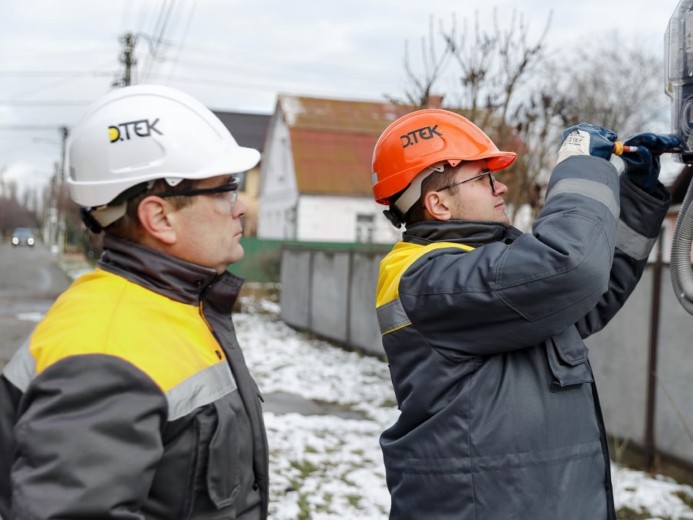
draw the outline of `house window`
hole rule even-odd
[[[374,215],[370,214],[356,214],[356,242],[371,243],[373,242],[374,225]]]
[[[296,207],[292,207],[285,210],[283,215],[284,221],[285,232],[284,233],[284,238],[291,239],[297,239],[297,228],[296,224],[297,214]]]

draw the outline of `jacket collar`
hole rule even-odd
[[[197,304],[203,300],[215,310],[224,314],[230,313],[244,280],[228,272],[219,274],[213,269],[201,266],[167,255],[134,242],[104,236],[104,250],[98,264],[101,269],[116,274],[157,293],[179,302],[189,304]]]
[[[477,247],[491,243],[501,241],[512,242],[522,234],[517,228],[499,223],[452,220],[450,221],[425,221],[417,223],[407,228],[403,235],[403,241],[424,245],[436,242],[443,242],[462,243],[473,247]]]

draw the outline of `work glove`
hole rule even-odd
[[[620,156],[625,165],[625,173],[633,182],[651,195],[658,196],[661,184],[657,181],[660,171],[660,159],[661,153],[681,150],[683,143],[677,135],[668,134],[640,133],[632,136],[625,141],[623,145],[637,148],[633,151],[626,151]]]
[[[613,151],[617,136],[614,132],[608,129],[587,123],[581,123],[564,130],[562,137],[562,143],[558,153],[557,164],[569,157],[574,156],[582,156],[589,155],[609,160]]]

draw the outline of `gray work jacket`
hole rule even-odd
[[[83,518],[116,519],[223,519],[264,520],[268,514],[268,452],[259,391],[247,368],[235,334],[231,311],[243,280],[176,259],[135,244],[107,238],[99,269],[76,280],[58,299],[0,376],[0,515],[6,520]]]
[[[606,161],[592,157],[572,157],[559,164],[552,174],[544,207],[529,234],[494,222],[425,222],[408,228],[403,238],[381,262],[377,299],[378,318],[401,416],[381,437],[393,520],[615,520],[606,438],[593,375],[583,339],[602,328],[623,304],[639,280],[669,204],[668,194],[660,200],[639,189]]]

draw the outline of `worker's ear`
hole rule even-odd
[[[142,227],[150,237],[166,245],[171,245],[175,243],[177,238],[175,225],[177,216],[173,207],[168,201],[160,197],[154,195],[150,195],[143,199],[139,204],[137,210],[140,223]]]
[[[451,220],[452,215],[449,203],[450,203],[450,198],[442,192],[432,191],[428,191],[423,197],[422,201],[427,215],[432,219],[443,221]]]

